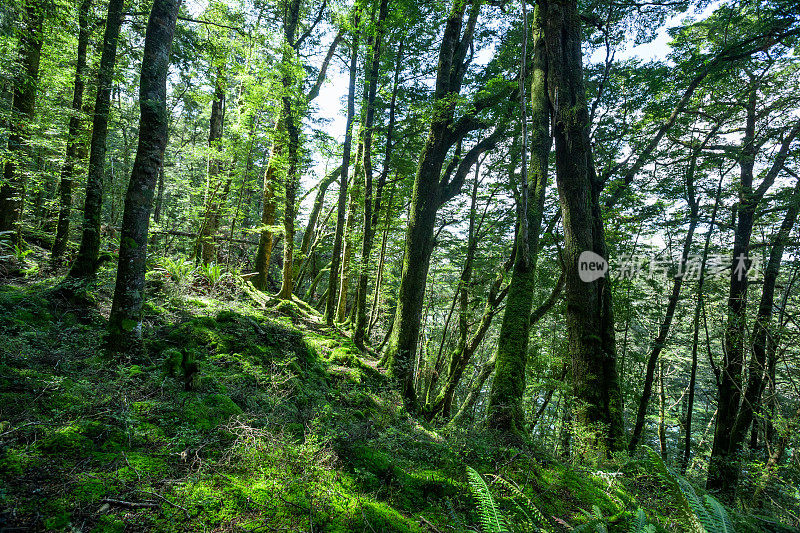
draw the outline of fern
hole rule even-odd
[[[666,465],[660,455],[650,448],[645,447],[648,453],[650,463],[657,475],[671,490],[680,505],[680,509],[691,526],[692,530],[698,533],[734,533],[733,528],[727,513],[722,504],[710,495],[706,495],[704,500],[699,497],[693,487],[686,479],[670,470]]]
[[[631,523],[628,533],[655,533],[656,529],[654,525],[648,523],[644,510],[638,507],[637,513],[635,519]]]
[[[512,494],[512,502],[519,513],[524,516],[529,524],[527,530],[537,530],[541,533],[547,533],[549,530],[543,526],[549,523],[544,515],[536,506],[525,493],[514,484],[498,476],[495,476],[495,482],[502,486]],[[538,524],[538,528],[534,529],[534,524]],[[520,501],[524,502],[521,505]]]
[[[607,533],[608,531],[605,524],[605,519],[600,508],[596,505],[592,505],[592,511],[591,513],[583,509],[579,509],[589,520],[586,522],[575,527],[571,531],[574,533],[584,533],[588,532],[597,533]]]
[[[727,512],[724,507],[720,502],[710,495],[705,495],[705,499],[706,507],[711,511],[710,513],[711,522],[713,525],[713,531],[724,533],[733,533],[734,531],[733,527]]]
[[[466,468],[469,485],[478,503],[478,512],[483,533],[504,533],[508,532],[507,520],[498,507],[495,500],[481,475],[471,467],[467,466]]]

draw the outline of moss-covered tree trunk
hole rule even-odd
[[[221,220],[221,205],[227,194],[230,182],[223,188],[219,180],[222,169],[222,162],[220,154],[223,131],[225,102],[225,91],[223,86],[222,73],[218,72],[210,115],[208,145],[210,152],[207,165],[206,200],[204,215],[198,240],[199,255],[203,264],[207,264],[216,260],[217,250],[215,239]]]
[[[350,188],[343,242],[343,247],[339,279],[340,280],[337,303],[336,322],[345,322],[346,317],[350,280],[350,265],[354,249],[356,245],[356,228],[355,224],[357,207],[360,202],[361,192],[361,184],[358,176],[363,170],[361,159],[363,155],[363,143],[358,148],[358,162],[355,166],[353,180]]]
[[[296,52],[296,34],[300,13],[301,0],[292,0],[287,7],[284,23],[284,55],[282,63],[282,113],[286,135],[286,144],[287,158],[284,179],[284,207],[283,220],[284,232],[282,276],[282,283],[277,298],[291,300],[294,284],[294,247],[296,204],[296,194],[299,183],[299,169],[300,129],[296,90],[297,80],[293,72],[292,61]]]
[[[83,110],[83,99],[85,83],[85,72],[87,64],[87,50],[89,38],[88,18],[92,0],[83,0],[79,8],[79,28],[77,54],[71,111],[68,127],[66,153],[61,172],[59,188],[59,213],[56,234],[51,256],[52,261],[58,261],[64,254],[69,239],[70,219],[72,208],[73,182],[76,165],[79,160],[81,142],[80,138],[81,114]]]
[[[488,426],[509,436],[518,436],[523,428],[524,418],[522,403],[525,386],[530,314],[534,295],[539,236],[541,229],[548,175],[548,163],[551,144],[551,136],[549,130],[550,108],[547,96],[547,61],[544,38],[544,11],[537,6],[533,19],[533,53],[531,96],[531,146],[530,169],[527,169],[526,144],[523,140],[523,180],[526,185],[522,187],[521,195],[528,195],[520,201],[518,231],[515,241],[515,260],[498,341],[494,378],[489,400],[488,417]],[[524,96],[522,102],[522,117],[524,127],[526,119]],[[523,126],[523,139],[527,136]]]
[[[610,283],[604,276],[588,283],[582,280],[579,273],[579,257],[584,252],[592,252],[607,259],[603,222],[599,202],[599,195],[602,185],[595,174],[589,137],[589,118],[583,77],[581,25],[576,0],[547,0],[545,36],[547,55],[548,94],[553,113],[557,179],[564,231],[565,290],[567,303],[566,318],[569,350],[572,362],[573,393],[575,397],[575,422],[584,441],[592,448],[604,441],[608,451],[619,450],[624,446],[620,391],[616,367],[616,353]]]
[[[348,94],[347,99],[347,115],[337,206],[337,213],[331,264],[329,274],[324,317],[327,324],[332,325],[337,317],[338,305],[338,294],[340,279],[340,272],[345,230],[348,187],[348,178],[351,155],[352,133],[355,111],[355,91],[358,50],[358,44],[360,36],[359,27],[359,13],[357,9],[354,13],[354,30],[350,53]]]
[[[44,16],[45,3],[39,0],[30,0],[23,4],[23,23],[19,33],[20,71],[14,82],[9,125],[7,150],[3,172],[3,181],[0,187],[0,232],[15,231],[14,242],[21,242],[21,220],[25,194],[27,160],[29,155],[28,143],[30,136],[29,127],[34,117],[37,91],[39,83],[39,68],[43,38],[42,31]]]
[[[385,173],[381,174],[375,197],[375,202],[373,206],[373,181],[372,144],[375,107],[382,43],[389,3],[388,0],[380,0],[380,3],[374,36],[369,39],[372,56],[369,71],[366,77],[366,107],[365,126],[363,136],[363,165],[365,178],[363,232],[358,281],[356,289],[355,307],[354,342],[360,349],[364,350],[367,324],[367,312],[366,307],[369,273],[369,266],[383,187],[385,183]],[[387,142],[391,142],[391,132],[389,135]]]
[[[267,289],[271,253],[276,241],[272,227],[275,223],[277,204],[276,193],[279,178],[278,169],[282,160],[288,133],[285,128],[286,118],[283,113],[283,104],[276,121],[269,161],[264,176],[262,194],[262,208],[260,238],[254,262],[256,274],[252,281],[255,287],[263,291]],[[293,38],[287,45],[296,51],[300,43],[294,39],[299,19],[301,2],[297,0],[292,0],[282,5],[286,15],[284,22],[284,33],[291,33]],[[328,66],[341,39],[341,33],[337,33],[322,64],[317,79],[304,98],[306,104],[316,98],[325,79]]]
[[[283,143],[280,137],[285,134],[282,130],[283,120],[280,116],[276,124],[268,165],[264,175],[262,194],[262,206],[261,223],[263,227],[260,232],[259,243],[255,258],[255,268],[256,274],[252,280],[253,285],[260,290],[266,291],[268,282],[270,258],[274,243],[274,234],[269,228],[274,225],[276,209],[275,186],[277,178],[277,170],[278,162],[282,156]]]
[[[155,0],[147,24],[141,70],[139,99],[141,112],[139,128],[139,141],[125,200],[116,283],[109,323],[108,347],[113,351],[125,351],[139,344],[141,337],[141,312],[144,299],[147,241],[148,228],[157,175],[162,164],[167,141],[168,119],[166,104],[166,81],[169,65],[171,47],[181,0]]]
[[[466,66],[465,57],[471,43],[475,24],[482,2],[478,0],[471,1],[467,25],[462,35],[467,1],[455,0],[447,19],[440,47],[432,117],[426,141],[421,154],[412,192],[408,226],[406,232],[401,278],[394,321],[385,356],[390,374],[398,381],[406,406],[414,412],[418,408],[415,387],[414,371],[427,276],[434,242],[433,231],[437,212],[443,200],[440,179],[445,158],[450,148],[457,140],[451,133],[457,97],[460,92]]]
[[[100,246],[100,234],[106,143],[111,94],[118,42],[125,0],[109,0],[107,16],[103,40],[103,47],[98,71],[97,90],[92,121],[92,130],[81,234],[81,241],[77,257],[70,270],[68,277],[79,278],[93,276],[97,269]]]

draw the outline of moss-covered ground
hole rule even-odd
[[[153,279],[146,312],[144,351],[129,359],[108,359],[101,346],[110,294],[109,282],[89,287],[83,298],[65,298],[52,279],[0,287],[0,531],[312,531],[316,532],[479,531],[476,503],[467,483],[466,465],[480,471],[489,482],[497,475],[517,486],[547,518],[550,531],[567,531],[600,511],[609,530],[626,530],[640,507],[659,531],[682,531],[685,527],[669,496],[660,493],[659,482],[643,463],[628,460],[582,467],[560,462],[543,451],[502,447],[481,429],[439,430],[408,415],[393,387],[371,358],[360,354],[345,335],[323,327],[316,312],[301,302],[277,303],[256,295],[239,281],[223,297],[201,287],[170,291],[168,281]],[[497,499],[510,515],[515,512],[498,484]]]

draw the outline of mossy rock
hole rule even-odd
[[[358,367],[358,358],[346,348],[342,347],[338,347],[330,354],[328,361],[332,364],[353,368]]]
[[[70,425],[58,429],[44,438],[40,443],[40,449],[47,453],[71,456],[83,456],[87,455],[93,451],[95,447],[91,439],[82,433],[83,428],[78,425]]]
[[[215,428],[221,423],[228,420],[231,416],[242,413],[242,409],[228,396],[220,394],[212,394],[202,397],[194,397],[184,403],[183,414],[184,419],[190,424],[200,429],[210,430]]]
[[[306,317],[306,313],[300,309],[300,307],[295,303],[291,301],[286,300],[282,300],[273,308],[276,313],[286,316],[290,317],[294,321]]]

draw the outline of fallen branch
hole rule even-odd
[[[156,503],[151,501],[137,502],[131,502],[127,501],[108,498],[105,498],[99,501],[101,503],[132,510],[142,508],[159,509],[160,505]]]

